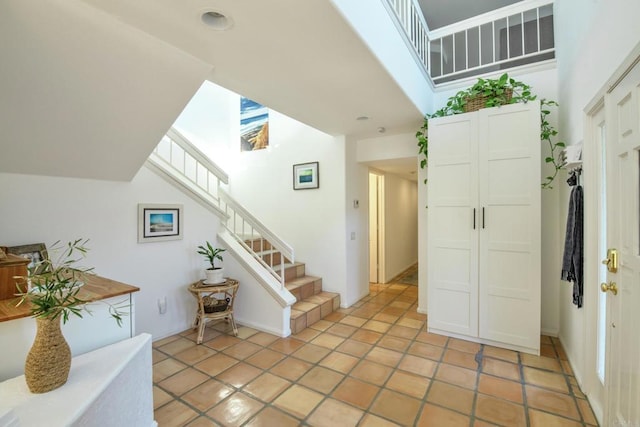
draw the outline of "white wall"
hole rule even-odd
[[[196,254],[196,246],[207,240],[215,242],[219,221],[213,214],[146,168],[142,168],[130,183],[14,174],[0,174],[0,240],[2,245],[9,246],[43,242],[49,246],[57,240],[66,241],[78,238],[88,238],[90,250],[85,265],[95,267],[96,274],[139,287],[141,292],[136,293],[136,333],[148,332],[156,339],[189,329],[195,313],[195,301],[186,289],[187,285],[202,277],[205,264],[201,256]],[[182,240],[137,244],[137,203],[178,203],[184,205],[184,236]],[[157,300],[167,297],[167,312],[163,315],[159,314]]]
[[[396,276],[418,261],[418,186],[416,182],[407,180],[392,174],[385,174],[384,183],[384,209],[385,215],[384,219],[385,243],[384,251],[385,271],[384,284]]]
[[[613,73],[629,54],[640,42],[640,34],[637,23],[637,18],[640,14],[640,2],[623,0],[597,1],[564,0],[555,4],[556,37],[559,83],[559,101],[561,105],[561,114],[560,131],[568,143],[573,144],[584,139],[585,108],[604,86]],[[572,303],[570,284],[561,281],[560,304],[560,336],[577,378],[581,383],[586,373],[586,357],[585,334],[596,332],[586,330],[587,320],[585,316],[585,309],[577,309]],[[559,216],[564,217],[569,193],[568,188],[564,187],[560,196],[561,204]],[[596,182],[589,177],[599,171],[584,170],[583,174],[584,182]],[[596,302],[588,299],[591,293],[585,292],[585,307]],[[584,259],[585,266],[597,263],[598,259]],[[585,186],[585,197],[589,197],[590,189]],[[596,242],[585,241],[585,246],[595,245]],[[590,152],[590,148],[585,146],[585,157]],[[597,285],[597,283],[585,283],[585,287]],[[585,216],[589,216],[590,212],[585,212]]]
[[[362,296],[361,263],[366,268],[366,251],[364,261],[360,261],[360,242],[366,238],[366,221],[355,220],[351,215],[352,201],[347,202],[347,185],[351,185],[349,199],[357,198],[366,202],[366,193],[360,196],[359,168],[349,169],[355,175],[347,179],[345,172],[346,143],[343,137],[332,137],[273,110],[269,110],[269,147],[263,150],[240,152],[239,119],[240,100],[238,95],[206,81],[177,120],[175,127],[224,169],[229,175],[229,193],[270,229],[294,248],[296,260],[305,263],[307,274],[322,277],[324,290],[341,293],[343,305],[353,303]],[[293,190],[293,164],[319,161],[320,189]],[[357,260],[349,265],[351,280],[347,279],[347,246],[357,245],[355,252]],[[356,233],[355,244],[350,239],[351,231]],[[364,209],[359,209],[355,215],[357,219]],[[347,220],[352,224],[347,231]]]

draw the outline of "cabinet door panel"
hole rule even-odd
[[[480,277],[479,294],[479,337],[524,347],[534,352],[539,351],[540,304],[540,174],[539,102],[481,110],[479,124],[480,149],[479,154],[480,190],[480,204],[485,213],[485,227],[480,229],[479,246]]]
[[[430,122],[429,131],[430,140],[428,170],[428,231],[429,237],[427,263],[429,328],[445,330],[462,334],[477,336],[478,314],[477,300],[478,270],[477,233],[474,229],[474,210],[477,206],[478,195],[477,184],[477,123],[472,114],[435,119]]]

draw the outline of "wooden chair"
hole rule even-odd
[[[233,315],[233,307],[239,285],[238,280],[228,279],[224,282],[217,285],[206,285],[199,281],[189,286],[190,293],[196,298],[198,305],[196,317],[194,321],[193,327],[198,328],[197,345],[202,343],[205,328],[207,320],[225,320],[229,322],[233,329],[233,334],[237,337],[238,331]]]

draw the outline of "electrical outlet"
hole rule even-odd
[[[162,298],[159,298],[157,301],[159,312],[160,314],[164,314],[166,313],[167,305],[167,301],[166,296]]]

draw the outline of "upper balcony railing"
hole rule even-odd
[[[553,23],[553,0],[527,0],[432,31],[429,30],[417,0],[386,0],[389,5],[396,23],[402,30],[409,44],[413,46],[416,57],[436,85],[454,80],[547,60],[555,58]]]

